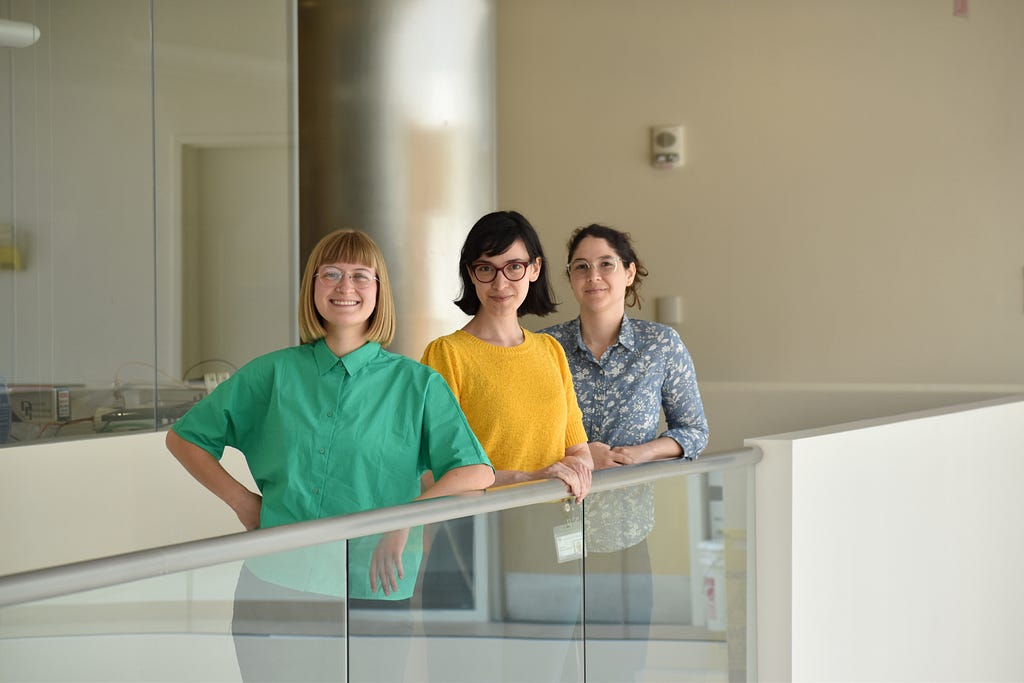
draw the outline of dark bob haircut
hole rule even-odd
[[[605,240],[615,252],[617,257],[622,259],[623,267],[628,268],[631,263],[636,265],[636,273],[632,284],[627,287],[625,293],[625,306],[630,307],[635,305],[638,309],[642,309],[642,301],[638,291],[644,277],[650,274],[641,262],[633,247],[630,234],[601,224],[592,224],[585,227],[577,228],[571,236],[567,246],[567,264],[572,262],[574,253],[583,239],[589,237]]]
[[[541,258],[539,278],[530,284],[527,296],[517,312],[520,317],[528,314],[544,316],[555,311],[557,307],[547,276],[543,252],[539,237],[533,227],[523,215],[514,211],[497,211],[485,215],[476,222],[467,236],[461,252],[459,270],[462,283],[462,296],[454,302],[466,315],[476,315],[480,308],[481,303],[477,295],[475,285],[470,274],[470,266],[483,256],[497,256],[508,250],[516,240],[521,240],[527,250],[531,263]]]

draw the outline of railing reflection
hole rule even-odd
[[[583,506],[565,504],[561,485],[553,481],[491,490],[482,495],[426,501],[347,517],[275,528],[0,578],[0,658],[0,680],[155,680],[546,681],[751,680],[746,624],[752,623],[753,577],[746,547],[751,535],[753,467],[761,455],[749,449],[705,458],[695,463],[665,462],[595,473],[594,490]],[[376,535],[399,528],[411,529],[403,564],[414,591],[396,602],[370,591],[366,548],[375,546]],[[722,509],[708,503],[709,480],[720,482]]]

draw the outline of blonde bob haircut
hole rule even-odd
[[[394,339],[396,321],[395,308],[390,281],[383,255],[379,248],[369,235],[352,229],[339,229],[323,237],[313,249],[307,261],[300,287],[299,310],[299,323],[300,339],[303,344],[313,342],[326,336],[324,320],[317,310],[314,299],[316,276],[319,267],[325,264],[347,263],[364,265],[374,270],[378,279],[377,296],[374,310],[368,321],[367,340],[377,342],[386,348]]]

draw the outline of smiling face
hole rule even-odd
[[[528,251],[521,240],[516,240],[505,252],[492,256],[484,255],[472,262],[469,268],[470,276],[481,304],[478,314],[498,317],[511,316],[516,317],[519,308],[526,299],[531,283],[537,280],[540,272],[540,258],[531,263]],[[494,277],[490,282],[481,281]]]
[[[574,296],[582,308],[595,313],[608,310],[620,312],[624,310],[626,289],[632,284],[636,274],[636,265],[632,263],[626,266],[621,262],[620,257],[608,241],[602,238],[587,236],[580,241],[570,258],[570,283]],[[590,266],[586,268],[572,266],[584,262]],[[607,272],[613,263],[614,271]]]
[[[375,309],[378,289],[376,274],[373,269],[366,265],[340,262],[322,264],[317,270],[314,294],[314,302],[328,332],[355,329],[364,332],[370,327],[368,322]]]

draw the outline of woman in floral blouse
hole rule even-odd
[[[576,319],[541,330],[559,340],[566,353],[596,470],[668,458],[696,459],[707,443],[709,433],[692,360],[677,332],[669,326],[628,317],[624,309],[642,304],[637,289],[647,272],[634,250],[628,234],[596,223],[576,230],[569,241],[567,273],[581,312]],[[654,496],[652,483],[590,495],[585,504],[586,549],[591,555],[588,563],[609,568],[595,576],[588,567],[586,606],[587,620],[630,624],[633,630],[650,622],[652,595],[650,562],[645,539],[654,527]],[[668,429],[659,436],[660,412],[664,411]]]

